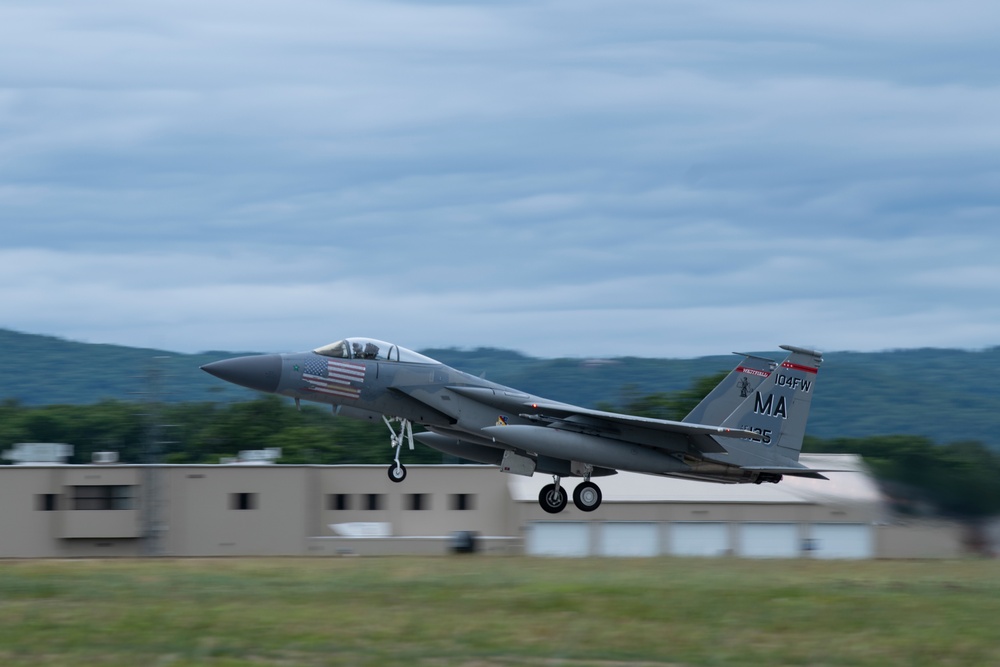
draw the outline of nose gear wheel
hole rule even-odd
[[[397,417],[388,418],[383,415],[382,417],[384,422],[389,429],[391,434],[391,445],[395,450],[394,462],[389,467],[387,473],[390,480],[395,483],[399,483],[405,480],[407,474],[406,469],[400,461],[400,451],[405,440],[408,443],[410,451],[414,449],[414,443],[411,423],[408,419]],[[398,434],[393,426],[394,423],[400,423],[400,429]]]
[[[387,473],[390,480],[395,483],[399,483],[405,480],[407,474],[406,467],[396,461],[389,466]]]

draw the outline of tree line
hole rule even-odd
[[[280,464],[388,464],[392,459],[389,431],[382,423],[371,423],[335,416],[328,410],[305,405],[299,410],[284,398],[264,396],[251,401],[236,403],[153,404],[108,400],[91,405],[24,406],[10,399],[0,404],[0,448],[6,450],[18,442],[60,442],[75,446],[71,463],[90,463],[95,452],[116,451],[122,463],[210,464],[248,449],[281,448]],[[901,512],[932,513],[968,519],[1000,514],[1000,455],[978,441],[939,444],[924,436],[888,435],[871,437],[824,439],[806,436],[804,452],[860,454]],[[634,394],[622,406],[600,406],[637,415],[679,420],[720,380],[720,375],[698,379],[689,390],[674,393]],[[403,454],[406,463],[455,463],[459,460],[418,444],[414,450]]]
[[[1000,366],[1000,347],[976,351],[922,349],[873,353],[829,352],[821,370],[809,422],[809,433],[826,438],[873,436],[888,433],[920,433],[957,440],[978,439],[1000,453],[1000,411],[995,408],[1000,391],[1000,374],[982,371]],[[245,353],[216,351],[190,355],[154,350],[82,343],[0,329],[0,402],[9,397],[25,405],[94,404],[107,399],[162,401],[168,403],[241,402],[256,398],[253,391],[221,381],[198,369],[204,364]],[[509,350],[483,348],[468,350],[450,349],[418,350],[447,365],[532,394],[587,407],[609,400],[617,404],[660,392],[683,392],[699,377],[732,368],[737,359],[730,355],[685,359],[620,357],[597,359],[539,359]],[[782,352],[764,350],[762,354],[780,359]],[[627,351],[609,348],[609,355]],[[933,421],[923,422],[924,415],[933,415]]]
[[[387,463],[392,460],[389,431],[381,422],[375,424],[334,416],[329,410],[303,405],[300,411],[284,399],[272,395],[238,403],[212,403],[152,404],[107,400],[91,405],[23,406],[12,400],[0,404],[0,445],[5,449],[20,442],[56,442],[72,444],[75,450],[70,463],[90,463],[95,452],[116,451],[121,462],[134,463],[211,464],[244,450],[281,448],[281,464],[352,464]],[[418,446],[406,459],[415,463],[442,463],[441,453]]]

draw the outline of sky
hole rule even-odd
[[[692,357],[793,344],[829,351],[941,347],[976,349],[1000,345],[1000,7],[987,1],[923,2],[678,1],[390,2],[375,0],[52,1],[10,0],[0,5],[0,327],[84,341],[189,352],[212,350],[279,352],[310,349],[346,336],[372,336],[413,348],[498,346],[540,357]]]

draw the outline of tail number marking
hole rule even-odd
[[[748,440],[754,442],[759,442],[768,445],[772,442],[772,429],[765,429],[744,425],[739,428],[756,433],[760,437],[752,438],[744,438],[744,440]]]

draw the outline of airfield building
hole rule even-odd
[[[0,467],[0,558],[169,556],[173,557],[440,554],[472,549],[480,553],[567,556],[645,557],[661,555],[704,557],[791,558],[950,558],[961,554],[959,532],[951,526],[899,526],[887,521],[876,485],[858,458],[850,455],[805,462],[811,466],[846,468],[851,472],[830,473],[831,480],[787,479],[776,485],[719,485],[626,473],[603,479],[604,503],[593,513],[580,512],[571,504],[559,515],[546,514],[537,503],[538,493],[549,477],[504,475],[490,466],[411,466],[405,483],[392,484],[383,466],[216,465],[119,465],[111,455],[95,465],[23,464]],[[568,490],[577,482],[565,479]]]

